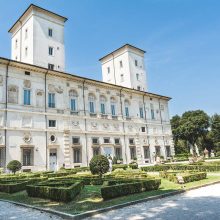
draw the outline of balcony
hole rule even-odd
[[[80,113],[77,111],[70,111],[70,114],[73,115],[78,115]]]
[[[118,120],[118,116],[114,115],[112,115],[112,119],[114,120]]]
[[[100,114],[100,117],[103,119],[108,119],[108,115],[106,114]]]
[[[96,118],[97,116],[97,114],[95,113],[90,113],[90,117]]]

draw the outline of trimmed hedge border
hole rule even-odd
[[[35,185],[27,185],[26,189],[29,197],[36,197],[45,198],[57,201],[68,202],[74,199],[76,195],[78,195],[84,186],[83,182],[69,181],[54,182],[46,181],[46,182]]]
[[[14,181],[7,180],[0,182],[0,190],[1,192],[10,193],[14,193],[25,190],[27,185],[29,184],[33,184],[35,183],[44,180],[41,178],[34,178],[32,179],[28,179],[12,180]]]
[[[176,171],[172,172],[162,171],[160,173],[160,177],[166,178],[167,179],[176,183],[178,183],[178,179],[177,177],[178,175],[182,177],[185,184],[186,183],[196,181],[204,179],[206,179],[207,175],[207,173],[205,172],[189,173],[184,173],[174,172]]]
[[[157,190],[159,187],[161,183],[161,180],[159,179],[152,179],[148,180],[129,180],[132,182],[128,182],[114,185],[106,186],[101,187],[101,194],[104,200],[111,199],[117,197],[124,196],[130,194],[139,193],[144,191]],[[110,183],[113,184],[113,182]]]
[[[220,165],[154,165],[156,166],[141,167],[142,170],[148,172],[156,172],[160,171],[175,170],[182,170],[199,171],[204,171],[209,172],[220,171]]]

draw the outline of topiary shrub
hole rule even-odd
[[[22,165],[19,161],[15,160],[13,160],[9,162],[7,166],[7,169],[13,172],[14,175],[17,171],[21,170],[22,166]]]
[[[109,162],[107,158],[105,156],[101,155],[97,155],[95,156],[91,159],[90,164],[89,163],[91,173],[94,175],[96,174],[100,176],[98,177],[102,177],[102,175],[108,172],[109,168]]]

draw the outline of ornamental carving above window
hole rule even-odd
[[[24,142],[26,143],[30,143],[32,139],[31,134],[29,133],[25,133],[23,137]]]
[[[25,88],[31,88],[31,81],[29,80],[24,80],[23,84]]]

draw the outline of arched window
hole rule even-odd
[[[105,110],[106,106],[106,100],[105,96],[101,95],[100,98],[100,108],[101,114],[106,114],[106,108]]]
[[[9,86],[8,91],[8,102],[11,103],[17,104],[18,102],[18,87],[16,86]]]
[[[129,108],[130,104],[128,100],[125,100],[124,104],[125,108],[125,115],[128,119],[130,117],[129,110]]]
[[[71,90],[69,91],[70,103],[70,107],[71,111],[76,112],[77,110],[77,106],[78,108],[77,104],[78,106],[78,95],[76,91],[75,90]]]
[[[90,93],[88,97],[89,105],[89,112],[91,113],[95,113],[95,99],[96,99],[94,94]]]
[[[115,116],[116,114],[116,99],[113,97],[111,97],[110,102],[111,108],[111,112],[112,116]]]

